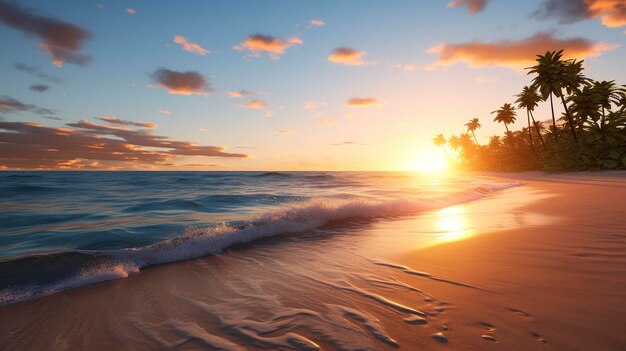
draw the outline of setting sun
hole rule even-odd
[[[424,150],[417,153],[412,160],[408,163],[407,168],[408,170],[417,172],[426,173],[438,173],[447,171],[449,168],[449,164],[446,156],[443,151],[435,149],[427,149],[429,150]]]

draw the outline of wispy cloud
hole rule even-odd
[[[312,100],[307,102],[303,105],[303,109],[314,109],[324,104],[323,102],[315,101]]]
[[[250,157],[246,154],[225,152],[225,148],[218,146],[201,146],[190,142],[173,140],[166,136],[152,134],[149,130],[131,130],[113,126],[100,125],[86,120],[68,124],[63,128],[51,128],[38,123],[22,122],[0,122],[0,156],[0,164],[9,168],[32,169],[80,169],[90,168],[105,169],[111,166],[155,165],[166,166],[171,165],[172,160],[180,156],[193,156],[243,158]]]
[[[42,93],[46,91],[50,88],[48,85],[38,84],[34,84],[36,85],[31,85],[29,89],[36,92]]]
[[[173,113],[170,110],[166,109],[160,109],[157,111],[161,114],[167,115],[171,115]]]
[[[295,134],[299,132],[299,130],[297,129],[280,129],[282,130],[277,130],[273,133],[280,135],[286,135]]]
[[[230,91],[228,92],[228,96],[232,98],[239,98],[246,97],[252,95],[253,95],[253,93],[245,90],[241,90],[239,91]]]
[[[0,96],[0,112],[5,113],[27,112],[31,112],[37,114],[55,114],[55,111],[46,108],[42,108],[37,106],[33,104],[27,104],[20,101],[11,97],[5,96]]]
[[[266,53],[271,59],[278,60],[280,55],[284,54],[285,50],[294,45],[303,43],[301,39],[295,36],[287,39],[279,39],[272,36],[260,34],[254,34],[248,36],[244,41],[234,46],[233,49],[237,51],[247,51],[249,56],[258,57]]]
[[[250,100],[243,103],[238,103],[234,105],[241,108],[258,109],[265,109],[269,107],[267,103],[262,100],[258,99],[252,99],[254,100]]]
[[[383,102],[378,99],[370,97],[361,98],[357,97],[353,98],[352,98],[347,101],[347,105],[350,107],[368,107],[379,106],[383,104]]]
[[[457,44],[441,44],[428,50],[429,53],[439,55],[436,65],[443,66],[452,65],[458,63],[464,63],[471,67],[498,66],[517,68],[525,68],[535,63],[535,54],[556,50],[564,49],[564,57],[569,58],[582,58],[599,56],[607,51],[616,49],[619,45],[608,44],[601,42],[596,43],[580,37],[561,39],[546,33],[539,33],[526,39],[518,40],[510,40],[495,42],[483,42],[479,41]]]
[[[467,7],[469,12],[472,14],[475,14],[484,10],[488,2],[488,0],[455,0],[448,3],[446,7]]]
[[[53,64],[60,68],[65,62],[80,65],[85,65],[91,60],[91,56],[86,55],[82,53],[82,46],[91,36],[87,30],[73,24],[50,17],[40,15],[24,8],[15,3],[0,1],[0,23],[41,39],[40,45],[43,49],[45,53],[53,58]]]
[[[307,28],[310,29],[316,27],[322,27],[326,25],[325,21],[321,19],[311,19],[308,23]]]
[[[154,129],[158,126],[156,124],[147,122],[132,121],[121,119],[116,116],[103,116],[98,118],[96,118],[107,123],[125,126],[131,126],[149,129]]]
[[[368,62],[364,60],[366,53],[367,52],[347,47],[341,47],[333,50],[327,59],[331,62],[344,65],[349,65],[358,66],[367,64],[371,64],[373,62]]]
[[[133,15],[137,13],[137,10],[133,8],[126,8],[125,11],[129,14]]]
[[[205,49],[198,44],[189,42],[187,39],[182,36],[178,35],[174,37],[174,41],[172,42],[182,45],[183,50],[189,52],[197,54],[203,56],[207,55],[210,52],[206,49]]]
[[[189,95],[195,94],[202,95],[208,95],[212,90],[203,75],[198,72],[194,71],[179,72],[163,68],[158,68],[151,76],[154,84],[166,88],[170,94]]]
[[[37,66],[32,66],[22,63],[16,63],[12,66],[18,70],[24,72],[51,83],[56,83],[58,84],[62,82],[60,78],[46,74],[41,71],[41,67]]]
[[[339,121],[335,118],[324,117],[322,114],[318,114],[315,118],[316,123],[316,127],[326,127],[334,125]]]

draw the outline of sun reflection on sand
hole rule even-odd
[[[462,206],[452,206],[440,210],[436,212],[435,226],[436,232],[436,242],[446,242],[464,239],[474,234],[469,225],[468,217],[465,212],[465,208]]]

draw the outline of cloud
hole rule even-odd
[[[338,146],[355,145],[365,145],[367,144],[363,144],[353,141],[342,141],[344,142],[334,143],[330,144],[330,145],[334,146]]]
[[[101,125],[85,120],[66,125],[70,128],[51,128],[38,123],[24,122],[0,122],[0,160],[0,164],[10,168],[33,169],[82,169],[89,168],[106,169],[113,166],[128,167],[146,165],[155,165],[164,167],[172,164],[172,160],[181,156],[193,156],[243,158],[250,157],[246,154],[226,152],[224,148],[219,146],[200,146],[190,142],[173,140],[166,136],[155,135],[146,130],[130,130],[112,126]]]
[[[30,90],[42,93],[48,90],[50,87],[46,85],[40,84],[30,85]]]
[[[314,109],[323,104],[323,103],[316,101],[308,101],[303,105],[303,109]]]
[[[321,19],[312,19],[308,22],[307,29],[310,29],[316,27],[322,27],[326,25],[325,21]]]
[[[262,100],[258,99],[254,99],[248,101],[244,103],[239,103],[235,104],[235,106],[243,108],[256,109],[265,109],[269,107],[267,103]]]
[[[26,104],[19,101],[13,98],[6,96],[0,96],[0,112],[5,113],[28,112],[32,112],[38,114],[55,114],[55,111],[46,108],[42,108],[37,106],[33,104]]]
[[[488,2],[488,0],[455,0],[448,3],[446,7],[457,7],[466,6],[471,14],[475,14],[484,10]]]
[[[158,112],[165,115],[170,115],[173,113],[170,110],[166,109],[159,109]]]
[[[204,95],[208,95],[212,90],[203,75],[195,71],[178,72],[164,68],[158,68],[151,76],[155,85],[166,88],[170,94],[189,95],[195,94]]]
[[[286,49],[294,45],[303,43],[301,39],[297,37],[293,37],[283,40],[268,35],[258,34],[254,34],[248,36],[244,41],[234,46],[233,49],[237,51],[249,51],[249,56],[256,57],[260,57],[263,53],[268,54],[269,57],[275,60],[279,59],[279,56],[283,54]]]
[[[457,44],[442,44],[428,49],[428,53],[439,55],[436,65],[441,66],[451,65],[462,62],[471,67],[498,66],[517,68],[523,68],[533,65],[537,54],[542,54],[548,51],[564,49],[564,58],[582,58],[599,56],[607,51],[616,49],[619,45],[612,45],[601,42],[595,43],[583,38],[578,37],[563,39],[556,38],[547,33],[539,33],[528,38],[521,40],[513,40],[487,43],[479,41]]]
[[[178,35],[174,37],[174,43],[181,44],[183,48],[183,50],[189,52],[197,54],[203,56],[208,55],[209,51],[203,48],[198,44],[193,43],[189,42],[186,38]]]
[[[199,129],[200,132],[206,132],[209,130],[207,128],[201,127]]]
[[[582,20],[599,18],[604,26],[611,27],[619,27],[626,26],[626,2],[623,0],[544,0],[541,4],[539,9],[533,13],[533,16],[542,19],[554,18],[558,19],[560,23],[574,23]]]
[[[136,9],[132,8],[127,8],[125,9],[128,14],[132,14],[133,15],[137,13]]]
[[[32,75],[43,80],[53,83],[60,83],[63,81],[59,78],[41,72],[41,68],[38,66],[31,66],[21,63],[16,63],[12,66],[18,70]]]
[[[154,129],[158,126],[157,125],[153,123],[149,123],[136,121],[130,121],[121,119],[115,116],[103,116],[98,118],[96,118],[107,123],[125,126],[132,126],[149,129]]]
[[[382,105],[381,101],[375,98],[368,97],[364,98],[360,98],[356,97],[352,98],[347,101],[347,105],[350,107],[370,107]]]
[[[228,92],[228,96],[232,98],[237,98],[246,97],[254,94],[250,92],[245,90],[241,90],[239,91],[230,91]]]
[[[288,135],[297,133],[300,131],[297,129],[283,129],[281,130],[277,130],[273,133],[275,134],[282,135]]]
[[[316,123],[316,127],[324,127],[331,126],[337,123],[339,121],[338,120],[334,118],[330,118],[324,117],[320,114],[315,117]]]
[[[347,47],[341,47],[333,50],[327,59],[331,62],[339,64],[359,66],[360,65],[371,64],[371,62],[367,62],[363,59],[367,52]]]
[[[27,35],[37,37],[41,40],[40,45],[44,50],[45,53],[53,58],[53,64],[60,67],[65,63],[71,63],[79,65],[86,65],[92,58],[89,56],[81,53],[84,42],[90,39],[90,33],[84,29],[73,24],[50,17],[39,15],[30,10],[21,7],[16,3],[11,3],[0,0],[0,22],[8,26],[21,31]]]

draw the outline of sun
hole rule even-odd
[[[411,171],[425,173],[439,173],[446,172],[449,168],[449,164],[446,157],[445,153],[441,150],[437,149],[430,149],[426,150],[422,150],[415,154],[412,159],[408,162],[407,169]]]

